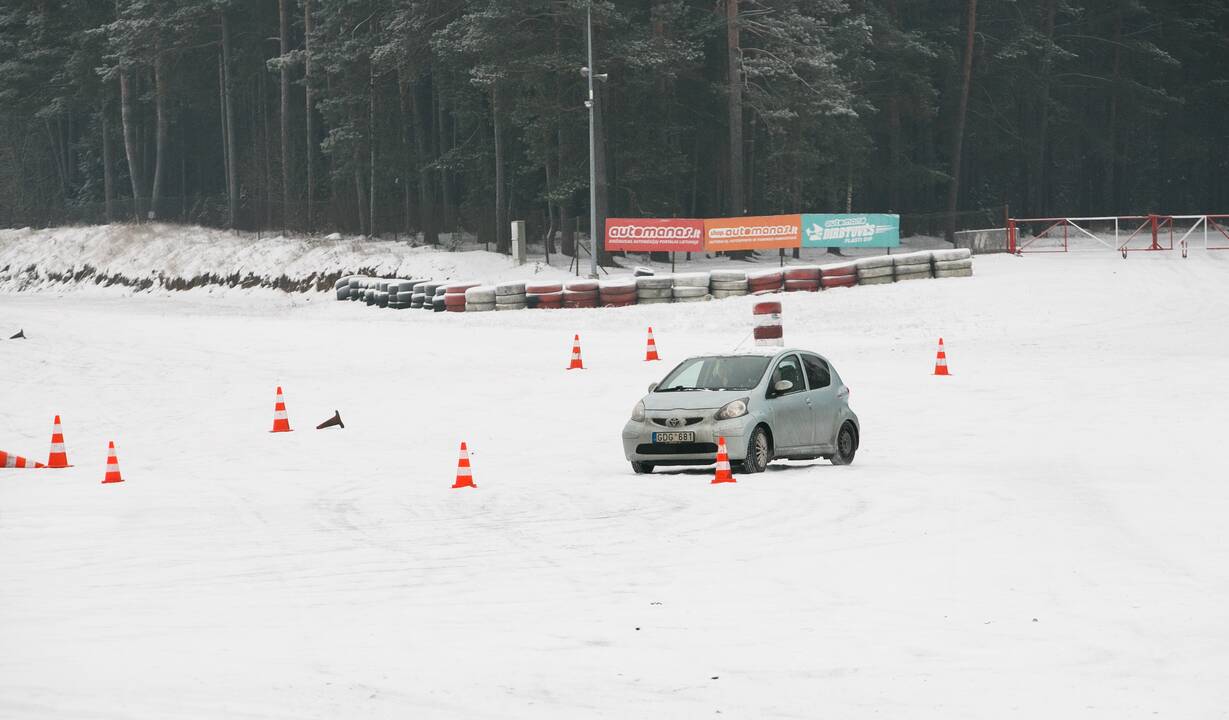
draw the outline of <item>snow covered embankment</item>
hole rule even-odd
[[[205,286],[236,288],[271,288],[289,292],[329,291],[338,277],[354,274],[454,279],[465,273],[498,279],[535,273],[542,269],[552,278],[559,272],[530,265],[514,269],[507,257],[481,251],[448,252],[397,242],[333,236],[318,238],[250,235],[200,227],[154,224],[69,227],[34,230],[29,228],[0,230],[0,291],[31,291],[75,285],[120,286],[140,291],[153,289],[182,290]]]

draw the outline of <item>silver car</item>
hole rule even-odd
[[[849,391],[832,365],[819,354],[799,349],[759,348],[744,353],[694,357],[681,362],[661,382],[650,385],[649,392],[636,405],[622,433],[625,454],[636,473],[646,473],[665,465],[701,465],[715,463],[718,438],[724,436],[730,461],[741,466],[741,473],[761,473],[772,459],[830,459],[833,464],[851,464],[861,439],[858,417],[849,407]]]

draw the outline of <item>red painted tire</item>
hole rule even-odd
[[[785,270],[785,278],[786,282],[803,280],[812,281],[818,280],[821,273],[820,268],[794,268]]]
[[[582,292],[597,291],[599,287],[599,282],[590,280],[575,280],[564,283],[564,291]]]
[[[824,276],[821,281],[822,287],[826,288],[843,287],[852,287],[857,285],[857,279],[856,275],[842,275],[838,276]]]
[[[783,327],[779,325],[774,326],[765,326],[753,328],[753,335],[755,339],[779,339],[783,337]]]
[[[768,301],[757,303],[753,307],[753,315],[761,315],[780,314],[782,311],[782,304],[778,301]]]
[[[808,291],[818,291],[820,288],[820,279],[813,280],[792,280],[786,281],[785,286],[786,292]]]
[[[564,286],[560,283],[526,283],[526,293],[536,295],[544,295],[548,294],[561,293]]]

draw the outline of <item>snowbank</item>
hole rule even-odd
[[[180,290],[211,285],[235,288],[273,288],[290,292],[330,290],[335,280],[348,274],[455,279],[462,273],[491,280],[518,279],[544,274],[550,278],[567,276],[564,271],[537,264],[516,267],[507,256],[475,249],[464,249],[455,252],[429,247],[413,247],[409,243],[336,236],[316,238],[252,235],[199,227],[157,224],[67,227],[33,231],[29,228],[0,230],[0,291],[35,290],[75,283],[134,288]]]

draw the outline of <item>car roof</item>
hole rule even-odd
[[[821,353],[811,350],[801,348],[770,346],[755,346],[726,353],[717,353],[695,356],[698,357],[729,357],[752,356],[761,356],[773,358],[795,352],[815,355],[823,357]]]

